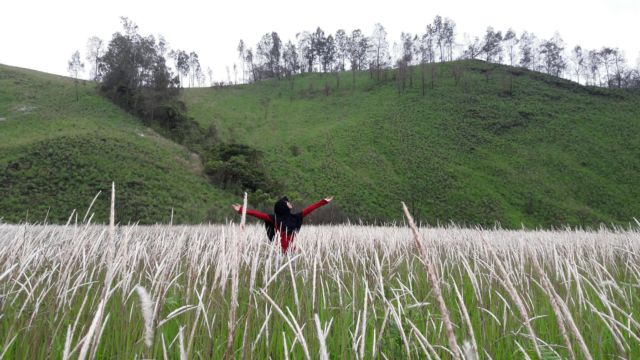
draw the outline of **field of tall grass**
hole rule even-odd
[[[367,358],[488,359],[567,358],[571,359],[640,358],[640,232],[636,230],[598,230],[520,231],[469,229],[455,227],[421,228],[414,234],[408,226],[305,226],[298,236],[294,253],[283,255],[277,245],[267,242],[263,226],[234,224],[191,226],[104,226],[78,220],[63,225],[0,224],[0,358],[14,359],[73,358],[150,358],[163,359],[222,358],[290,359]]]

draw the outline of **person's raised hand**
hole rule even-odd
[[[333,200],[333,196],[330,197],[326,198],[323,199],[327,202],[328,203],[329,203]]]
[[[233,204],[232,207],[236,212],[239,212],[241,210],[242,206],[242,205],[235,203],[237,204]]]

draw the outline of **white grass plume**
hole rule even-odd
[[[188,359],[187,356],[185,349],[184,342],[184,337],[183,333],[184,329],[184,326],[181,326],[179,330],[179,336],[178,334],[179,340],[180,356],[180,360],[186,360]]]
[[[71,328],[70,324],[67,328],[67,334],[64,346],[63,354],[62,359],[65,360],[69,359],[70,353],[70,349],[72,334]]]
[[[98,306],[98,308],[92,322],[86,335],[82,341],[82,346],[78,358],[79,360],[83,360],[85,359],[97,328],[101,327],[102,317],[106,303],[106,297],[104,297]]]
[[[454,359],[460,359],[457,342],[453,331],[453,327],[446,304],[443,298],[439,280],[435,272],[435,270],[425,250],[422,246],[418,229],[417,228],[409,211],[404,202],[402,202],[403,209],[408,222],[413,233],[415,244],[421,256],[422,260],[427,272],[428,278],[434,292],[446,331],[447,340]],[[396,318],[397,321],[400,320]]]
[[[479,359],[477,355],[477,350],[475,350],[473,345],[472,344],[472,343],[467,340],[466,339],[463,343],[463,348],[462,346],[463,353],[465,357],[465,360],[477,360]]]
[[[317,313],[315,313],[314,316],[314,320],[316,327],[317,334],[319,342],[320,348],[319,358],[322,360],[328,360],[329,358],[327,349],[326,344],[326,335],[322,328],[319,317]]]
[[[154,311],[153,313],[154,304],[149,294],[143,287],[138,285],[135,289],[139,296],[140,300],[140,304],[141,312],[143,316],[145,324],[145,334],[144,338],[145,344],[149,349],[153,343],[154,331],[153,327],[154,317]]]

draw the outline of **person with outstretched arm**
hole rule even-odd
[[[274,214],[268,214],[258,211],[250,209],[246,209],[246,214],[260,219],[264,221],[269,240],[272,241],[277,234],[279,234],[282,252],[285,253],[291,248],[295,236],[300,229],[304,218],[318,208],[331,202],[333,197],[325,198],[305,208],[300,212],[296,213],[292,213],[293,205],[286,196],[279,199],[274,206]],[[232,207],[238,214],[242,214],[243,209],[241,204],[233,204]]]

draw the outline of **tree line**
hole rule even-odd
[[[289,39],[285,44],[276,32],[265,33],[254,48],[247,47],[245,42],[241,39],[237,48],[243,71],[243,80],[248,82],[271,78],[287,77],[297,73],[372,70],[379,76],[380,70],[396,66],[393,62],[385,27],[377,22],[371,35],[367,36],[359,28],[347,33],[344,29],[340,29],[334,34],[326,34],[319,26],[314,32],[302,31],[297,34],[295,43]],[[437,16],[432,24],[427,26],[427,33],[419,40],[417,35],[402,34],[402,42],[410,42],[411,53],[424,62],[449,61],[454,59],[453,54],[455,43],[455,21]]]
[[[532,32],[525,31],[518,35],[512,28],[504,32],[489,26],[482,36],[465,36],[462,42],[458,42],[456,22],[438,15],[425,28],[424,33],[413,34],[402,32],[399,39],[391,43],[384,25],[376,23],[371,34],[367,35],[360,29],[355,29],[350,32],[340,29],[334,33],[327,33],[318,26],[315,31],[302,31],[296,34],[294,40],[284,41],[277,32],[266,32],[252,48],[242,39],[237,46],[238,62],[226,67],[226,81],[215,81],[210,66],[205,71],[196,52],[177,49],[169,50],[166,41],[161,37],[157,40],[158,52],[172,65],[177,77],[175,85],[180,87],[213,86],[253,82],[271,78],[289,78],[293,75],[312,72],[336,72],[368,70],[379,79],[383,69],[394,69],[404,71],[411,66],[462,59],[480,59],[492,63],[521,67],[559,77],[563,77],[590,86],[626,88],[640,88],[640,69],[629,65],[624,53],[619,48],[604,46],[599,49],[588,49],[578,45],[569,47],[558,33],[548,39],[539,38]],[[90,79],[100,79],[99,61],[105,51],[104,42],[95,36],[88,40],[86,58],[90,66]],[[76,78],[84,66],[79,60],[79,54],[69,63],[69,72]]]
[[[526,31],[519,35],[511,28],[504,32],[489,26],[483,36],[466,37],[462,43],[457,42],[456,24],[452,19],[436,16],[422,34],[401,33],[400,39],[391,45],[384,26],[377,22],[371,35],[367,36],[358,28],[350,32],[340,29],[334,34],[327,34],[319,27],[314,31],[303,31],[296,34],[295,39],[284,42],[276,32],[265,33],[254,47],[248,47],[244,40],[240,40],[237,48],[241,69],[241,82],[251,82],[271,78],[285,78],[295,74],[314,72],[334,72],[368,70],[379,78],[383,69],[403,69],[410,66],[461,59],[481,59],[487,62],[521,67],[559,77],[564,77],[586,85],[606,87],[631,88],[640,88],[640,70],[628,65],[624,54],[620,49],[605,46],[600,49],[587,49],[577,45],[570,49],[558,33],[548,39],[538,38],[534,33]]]

